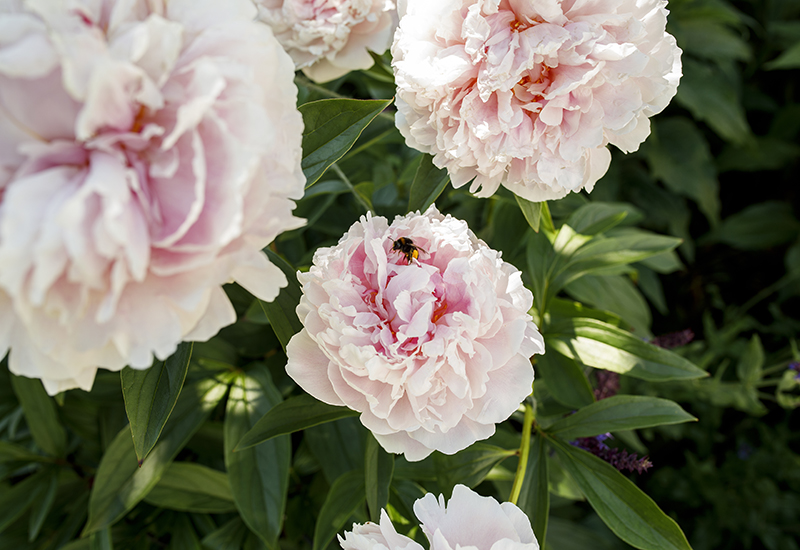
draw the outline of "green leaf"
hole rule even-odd
[[[394,454],[386,452],[371,434],[367,436],[365,448],[365,476],[366,498],[371,520],[377,523],[380,519],[380,510],[385,508],[388,502],[394,467]]]
[[[91,534],[89,550],[113,550],[113,545],[110,526]]]
[[[320,510],[314,532],[313,550],[321,550],[327,547],[337,533],[342,530],[350,516],[362,505],[365,499],[364,472],[357,470],[353,470],[342,475],[334,481]]]
[[[543,549],[547,530],[550,504],[548,482],[548,461],[544,437],[538,434],[531,434],[532,442],[526,467],[526,471],[518,501],[520,507],[526,514],[531,522],[536,537]]]
[[[225,450],[225,461],[235,502],[244,521],[270,548],[277,548],[277,541],[282,529],[283,516],[286,505],[290,467],[291,447],[289,437],[285,435],[258,446],[234,452],[234,448],[244,434],[281,401],[280,393],[273,384],[265,365],[262,369],[253,369],[235,380],[228,399],[224,428]]]
[[[628,225],[635,223],[644,219],[644,215],[639,209],[628,203],[592,202],[579,207],[571,214],[565,223],[579,233],[586,235],[594,235],[610,230],[624,221]]]
[[[743,38],[721,22],[712,17],[681,20],[672,27],[674,34],[685,54],[689,54],[721,62],[734,60],[739,61],[747,61],[751,59],[752,55],[749,45]]]
[[[306,188],[312,186],[330,166],[340,159],[354,144],[362,132],[393,100],[385,100],[326,99],[303,104],[298,108],[303,117],[304,126],[302,146],[303,155],[302,168],[306,178]]]
[[[612,466],[600,459],[581,449],[552,438],[547,441],[554,448],[564,467],[578,484],[591,505],[606,524],[616,535],[632,546],[644,550],[692,550],[685,536],[676,523],[659,509],[655,502]]]
[[[296,308],[299,303],[302,291],[298,281],[296,270],[277,254],[267,248],[266,253],[270,261],[284,272],[288,281],[288,285],[280,290],[279,294],[274,301],[270,302],[259,301],[277,337],[285,351],[291,337],[302,330],[303,326],[296,315]]]
[[[535,232],[539,232],[542,216],[542,209],[546,202],[531,202],[516,195],[514,195],[516,201],[519,206],[522,213],[530,226]]]
[[[177,516],[175,522],[171,525],[170,534],[169,550],[201,550],[200,542],[190,521],[188,515],[182,514]]]
[[[257,445],[277,436],[291,433],[324,423],[351,416],[358,416],[358,412],[345,407],[329,405],[321,402],[307,394],[303,394],[288,399],[280,403],[261,418],[243,436],[236,447],[235,452]]]
[[[28,541],[33,542],[37,538],[45,521],[53,506],[58,486],[58,471],[53,468],[48,471],[43,473],[44,479],[42,484],[43,489],[39,491],[31,507],[31,513],[29,517],[29,536]]]
[[[573,408],[579,408],[595,402],[594,395],[590,384],[583,372],[582,366],[574,360],[561,354],[550,348],[549,340],[546,340],[545,348],[547,353],[536,357],[536,362],[534,368],[537,377],[545,381],[547,389],[558,402]]]
[[[652,334],[650,330],[651,320],[650,308],[641,293],[628,276],[624,275],[617,275],[601,276],[587,275],[572,282],[565,287],[565,292],[577,300],[602,310],[609,311],[617,315],[628,323],[635,333],[642,337],[651,338]]]
[[[717,67],[683,57],[683,75],[675,98],[676,102],[689,110],[695,119],[706,122],[721,138],[736,144],[743,144],[753,137],[746,117],[745,111],[737,94],[738,83],[732,82],[725,72]]]
[[[428,154],[422,154],[419,165],[409,191],[409,201],[408,210],[424,212],[427,208],[433,204],[446,187],[450,180],[448,173],[445,169],[437,168],[433,163],[433,157]]]
[[[49,462],[51,458],[36,454],[16,444],[5,441],[0,441],[0,464],[8,462]]]
[[[792,241],[797,238],[800,233],[800,222],[793,215],[792,206],[787,202],[770,201],[749,206],[737,213],[727,217],[722,224],[700,242],[706,243],[711,242],[721,242],[742,250],[760,250],[780,245]]]
[[[304,432],[304,441],[320,465],[327,482],[331,484],[342,475],[353,470],[363,471],[365,452],[365,435],[369,433],[355,417],[347,417],[308,428]]]
[[[505,459],[516,454],[516,449],[509,450],[485,443],[479,442],[453,455],[446,455],[437,452],[434,456],[434,461],[439,487],[444,494],[451,494],[455,485],[459,483],[473,488],[483,481],[493,467]]]
[[[157,484],[144,498],[145,502],[154,506],[180,511],[202,513],[224,513],[237,511],[227,474],[199,464],[186,462],[175,462],[170,464],[165,473]]]
[[[800,68],[800,42],[797,42],[791,46],[780,54],[777,58],[765,64],[764,67],[767,70],[791,69]]]
[[[571,244],[560,253],[556,246],[560,240],[557,236],[554,248],[558,256],[553,265],[548,300],[567,285],[586,275],[603,275],[618,274],[630,269],[628,265],[672,250],[680,244],[680,239],[651,233],[632,228],[621,228],[607,235],[598,235],[583,243],[575,236],[571,240],[579,245]],[[559,232],[559,238],[565,230],[574,233],[569,226],[563,225]]]
[[[31,435],[38,447],[51,456],[63,457],[66,452],[67,442],[66,432],[59,421],[55,404],[52,398],[47,395],[40,380],[14,375],[10,375],[12,386],[24,413]]]
[[[625,395],[616,395],[591,404],[566,417],[557,420],[546,430],[548,434],[555,435],[565,440],[572,440],[582,437],[589,437],[609,432],[644,428],[668,424],[673,424],[697,420],[693,416],[684,411],[678,404],[670,400],[653,397]]]
[[[695,201],[709,221],[714,225],[718,223],[720,214],[719,187],[716,171],[708,143],[697,126],[689,119],[681,117],[662,119],[653,125],[653,135],[645,150],[653,176],[663,181],[670,190],[679,195],[685,196]]]
[[[39,497],[46,479],[44,472],[40,472],[26,478],[12,486],[5,483],[0,483],[0,534],[30,507],[34,500]]]
[[[89,505],[89,519],[83,531],[83,537],[113,524],[121,518],[150,492],[159,481],[177,454],[206,420],[226,391],[227,386],[214,379],[205,379],[185,386],[172,413],[147,461],[139,468],[129,426],[124,427],[111,442],[100,461],[91,494]]]
[[[745,351],[741,356],[736,366],[737,377],[746,384],[752,385],[757,383],[761,379],[762,371],[765,359],[763,348],[758,334],[754,334],[751,339]]]
[[[568,321],[564,320],[546,328],[548,353],[553,350],[591,367],[604,369],[615,372],[654,382],[661,381],[691,379],[705,377],[707,373],[682,357],[672,352],[647,343],[625,331],[596,319],[584,318],[575,318]]]
[[[244,542],[249,533],[246,524],[237,516],[203,538],[201,547],[205,550],[242,550]]]
[[[136,454],[140,464],[155,445],[179,397],[187,373],[192,351],[192,342],[184,342],[179,345],[175,353],[164,361],[155,360],[149,369],[141,370],[128,367],[122,370],[120,375],[126,412],[129,420]]]

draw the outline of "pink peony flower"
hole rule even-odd
[[[367,215],[349,229],[336,246],[317,250],[310,272],[297,274],[304,292],[296,311],[305,328],[289,341],[287,372],[301,387],[316,398],[333,405],[345,405],[361,413],[361,421],[388,452],[405,453],[407,460],[420,460],[436,450],[450,455],[494,434],[494,425],[508,418],[530,392],[534,374],[529,359],[535,353],[544,353],[544,342],[528,314],[534,296],[522,284],[521,273],[478,239],[462,221],[443,215],[432,205],[425,214],[412,213],[389,224],[385,218]]]
[[[96,0],[12,0],[0,6],[0,294],[0,356],[10,347],[9,367],[12,372],[41,379],[50,394],[76,387],[91,389],[96,369],[147,368],[155,358],[167,358],[182,340],[206,340],[235,319],[235,312],[220,285],[233,279],[263,300],[272,300],[287,280],[261,251],[280,232],[303,224],[291,215],[294,199],[302,197],[304,179],[300,168],[302,120],[295,106],[292,62],[266,27],[253,21],[257,12],[249,0],[172,0],[168,2]]]
[[[481,550],[539,550],[539,545],[527,516],[514,504],[507,502],[501,504],[491,497],[483,497],[463,485],[456,485],[450,500],[446,504],[443,494],[437,499],[431,492],[416,501],[413,508],[416,516],[422,523],[421,527],[430,543],[430,550],[454,550],[459,548]],[[380,524],[368,523],[362,525],[354,524],[352,532],[345,532],[345,537],[338,536],[343,550],[422,550],[422,546],[411,539],[396,532],[386,512],[382,511]]]
[[[540,0],[535,2],[520,0],[408,0],[391,50],[398,89],[396,123],[409,146],[433,155],[436,166],[446,167],[456,188],[472,180],[470,191],[481,197],[491,196],[501,184],[525,199],[539,201],[561,198],[571,191],[590,190],[607,169],[611,158],[606,146],[609,142],[626,152],[635,151],[649,134],[649,117],[661,111],[675,94],[681,73],[680,51],[673,37],[665,32],[667,0]]]
[[[259,19],[272,27],[274,33],[294,61],[297,69],[302,69],[307,76],[318,82],[326,82],[340,77],[353,70],[370,68],[374,62],[367,50],[382,54],[388,48],[397,24],[395,5],[391,0],[255,0],[259,10]]]

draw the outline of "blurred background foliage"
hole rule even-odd
[[[561,295],[595,308],[642,339],[690,330],[695,339],[674,350],[711,374],[706,379],[658,383],[622,376],[620,393],[672,398],[700,421],[620,433],[609,443],[649,457],[654,467],[629,477],[678,522],[695,550],[792,550],[800,548],[800,372],[797,340],[800,322],[800,0],[670,0],[669,29],[683,50],[683,75],[676,99],[652,121],[652,134],[638,152],[626,155],[614,150],[610,170],[590,194],[573,195],[549,205],[556,228],[589,203],[625,214],[613,232],[650,231],[682,239],[677,251],[630,264],[618,272],[590,274],[566,285]],[[125,548],[263,548],[263,543],[247,528],[260,519],[239,516],[225,471],[234,476],[233,454],[223,448],[226,430],[241,431],[235,401],[202,382],[230,383],[230,366],[249,373],[268,372],[281,395],[293,391],[279,339],[259,306],[242,288],[226,287],[241,319],[209,343],[195,344],[184,390],[177,407],[200,407],[204,415],[162,434],[156,450],[177,459],[145,499],[112,526],[77,540],[87,521],[87,505],[101,455],[128,429],[119,374],[100,371],[91,394],[71,390],[54,401],[41,399],[36,389],[0,370],[0,548],[27,549]],[[406,213],[420,154],[405,147],[388,111],[372,121],[355,144],[299,201],[296,214],[309,220],[305,227],[279,236],[272,248],[293,266],[306,270],[317,247],[332,245],[367,208],[389,218]],[[294,447],[281,548],[308,548],[326,498],[333,484],[342,495],[364,490],[344,474],[363,466],[366,448],[374,444],[355,418],[344,418],[274,443]],[[528,264],[528,224],[512,194],[502,190],[485,201],[448,186],[436,202],[440,210],[467,221],[477,234],[524,272]],[[549,546],[556,550],[629,548],[607,529],[555,459],[549,468],[550,504]],[[399,529],[416,537],[410,504],[427,490],[446,490],[465,479],[439,454],[418,464],[395,460],[390,512]],[[376,58],[376,66],[319,87],[298,75],[299,103],[333,97],[388,99],[395,94],[389,58]],[[519,431],[505,423],[491,440],[477,445],[482,464],[471,469],[481,492],[507,498],[517,459],[493,450],[518,447]],[[339,511],[350,522],[370,519],[361,503],[341,502]],[[536,386],[541,416],[568,411]],[[27,423],[21,403],[35,403],[43,433]],[[259,394],[253,403],[267,403],[274,397]],[[253,388],[239,387],[243,403]],[[109,515],[118,503],[108,494]]]

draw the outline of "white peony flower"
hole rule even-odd
[[[361,421],[387,451],[404,454],[409,461],[421,460],[435,449],[450,455],[494,434],[495,424],[507,419],[530,392],[534,374],[529,359],[534,353],[544,353],[544,342],[528,314],[534,296],[522,284],[521,273],[471,232],[465,222],[442,215],[432,205],[425,214],[412,213],[389,224],[385,218],[367,215],[349,229],[336,246],[317,250],[310,272],[297,274],[304,292],[296,311],[305,328],[289,341],[287,372],[305,391],[328,404],[345,405],[361,413]]]
[[[456,485],[450,500],[446,504],[443,494],[438,499],[430,492],[414,503],[414,513],[422,523],[421,527],[430,543],[430,550],[539,550],[539,545],[526,515],[514,504],[507,502],[501,504],[491,497],[483,497],[463,485]],[[380,524],[368,523],[362,525],[354,524],[352,532],[345,532],[345,538],[339,537],[340,545],[345,550],[423,550],[422,546],[411,539],[396,532],[386,512],[382,511]]]
[[[297,69],[302,69],[305,74],[317,82],[326,82],[340,77],[353,70],[370,68],[374,62],[367,50],[382,54],[388,48],[397,24],[395,5],[391,0],[255,0],[259,10],[259,19],[272,27],[274,33],[294,61]]]
[[[205,340],[236,319],[234,311],[220,285],[234,279],[261,299],[272,300],[287,280],[260,250],[281,232],[303,224],[291,215],[295,199],[302,197],[304,178],[300,167],[302,119],[297,111],[292,63],[268,28],[254,21],[256,10],[248,0],[172,0],[168,2],[97,0],[12,0],[0,3],[0,356],[10,348],[9,365],[11,372],[41,379],[50,394],[75,387],[90,389],[97,369],[148,368],[155,357],[166,359],[182,340]]]
[[[437,167],[446,167],[456,188],[472,180],[470,191],[481,197],[491,196],[502,184],[521,197],[533,201],[556,199],[584,188],[590,190],[607,169],[610,161],[609,142],[626,152],[635,151],[649,134],[649,117],[661,111],[675,94],[681,73],[680,51],[673,37],[665,32],[667,0],[594,0],[581,2],[554,0],[408,0],[391,50],[398,89],[396,123],[409,146],[433,155]]]

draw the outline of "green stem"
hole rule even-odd
[[[362,206],[368,212],[375,214],[372,210],[370,206],[364,199],[355,189],[353,185],[344,173],[338,166],[335,162],[331,167],[336,174],[338,175],[342,182],[346,184],[356,199]]]
[[[533,408],[530,402],[526,400],[521,442],[518,465],[509,499],[512,504],[516,505],[518,501],[526,472],[531,440],[531,431],[534,419]]]

